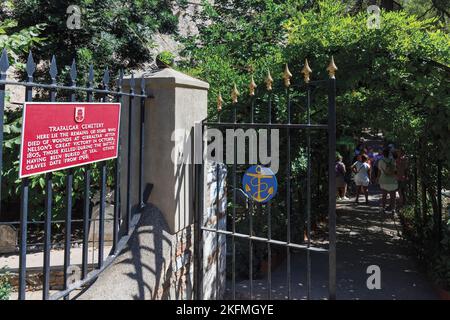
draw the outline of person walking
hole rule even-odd
[[[335,167],[336,175],[337,199],[338,200],[349,200],[346,196],[347,188],[347,184],[345,180],[346,170],[345,164],[343,162],[343,158],[339,153],[336,157],[336,163]]]
[[[379,170],[377,179],[380,185],[382,191],[381,212],[384,213],[388,194],[390,199],[390,206],[385,210],[395,212],[395,204],[396,192],[398,188],[398,184],[396,178],[396,169],[395,160],[390,157],[390,149],[386,147],[383,151],[383,157],[378,162],[378,166]]]
[[[372,181],[376,181],[378,176],[378,161],[383,157],[381,152],[380,151],[380,146],[374,154],[374,158],[372,162],[373,163],[372,168]]]
[[[369,157],[365,154],[359,155],[359,160],[351,167],[355,173],[356,194],[355,203],[359,204],[359,194],[365,194],[366,204],[369,204],[368,195],[368,187],[370,183],[370,172],[371,168],[368,162]]]

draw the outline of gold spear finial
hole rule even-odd
[[[327,70],[331,79],[335,79],[335,74],[338,69],[334,61],[334,57],[332,56],[329,64],[326,70]]]
[[[302,74],[303,72],[304,78],[305,83],[309,83],[310,81],[310,74],[312,73],[312,69],[310,67],[307,59],[305,59],[305,64],[302,70],[301,71]]]
[[[265,81],[267,90],[270,91],[272,91],[273,87],[272,89],[273,80],[274,81],[271,75],[270,70],[268,70],[268,73]]]
[[[219,92],[217,99],[217,109],[220,113],[221,110],[222,112],[223,100],[221,93]]]
[[[232,99],[232,103],[235,104],[238,102],[238,98],[240,94],[237,88],[236,84],[235,83],[232,91],[231,94]]]
[[[284,73],[283,75],[284,83],[286,87],[290,87],[291,83],[291,79],[293,75],[292,74],[289,69],[288,64],[286,64]]]
[[[249,86],[250,96],[255,96],[255,90],[257,87],[257,86],[254,80],[254,78],[252,75],[250,84]]]

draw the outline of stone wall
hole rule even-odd
[[[147,99],[145,104],[144,165],[143,177],[144,185],[153,184],[153,189],[145,209],[141,213],[140,220],[125,249],[97,280],[79,299],[166,299],[189,300],[194,298],[194,207],[196,196],[194,190],[194,126],[207,117],[207,106],[208,84],[168,68],[154,74],[139,73],[136,78],[144,78],[147,92],[152,94],[153,98]],[[138,200],[137,182],[139,175],[139,125],[132,128],[133,141],[130,166],[132,183],[131,196],[131,204],[136,207]],[[121,164],[121,210],[124,217],[126,213],[127,174],[129,130],[121,130],[120,160]],[[132,105],[125,103],[122,108],[121,126],[126,128],[131,111],[137,123],[140,123],[140,106],[136,98]],[[129,90],[132,83],[129,78],[124,80],[124,90]],[[182,134],[182,142],[191,141],[188,143],[177,143],[177,132]],[[140,81],[138,79],[135,90],[139,90]],[[211,180],[211,190],[214,185]],[[211,248],[206,247],[206,253]],[[211,268],[213,263],[206,266]]]
[[[226,274],[226,235],[220,235],[215,232],[204,231],[201,247],[203,248],[203,259],[202,300],[222,299],[225,292]],[[226,191],[226,179],[227,173],[226,164],[207,161],[205,164],[205,169],[203,219],[203,226],[209,228],[222,230],[226,230],[226,208],[227,204]]]
[[[193,258],[194,253],[193,246],[193,226],[188,227],[174,234],[171,233],[162,213],[156,206],[148,205],[143,212],[137,227],[124,251],[119,255],[111,266],[107,268],[91,286],[77,299],[82,300],[190,300],[194,299],[193,284]]]

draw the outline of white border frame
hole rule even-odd
[[[52,172],[63,170],[65,169],[77,167],[89,164],[118,158],[118,154],[120,143],[120,134],[121,114],[121,110],[122,104],[117,102],[25,102],[23,105],[22,123],[21,140],[20,150],[19,169],[19,179],[27,178],[28,177],[42,174]],[[23,146],[25,129],[26,107],[31,104],[43,104],[50,105],[48,104],[63,105],[102,105],[107,104],[114,105],[118,105],[119,109],[119,113],[117,127],[117,146],[115,156],[111,157],[82,163],[74,165],[70,165],[62,167],[56,169],[43,171],[30,174],[22,175]]]

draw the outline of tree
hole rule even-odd
[[[41,0],[11,0],[12,6],[10,10],[4,9],[0,11],[0,19],[14,19],[17,23],[17,28],[21,29],[40,24],[43,28],[42,33],[46,38],[45,44],[33,51],[36,61],[49,60],[54,53],[59,66],[69,66],[76,57],[80,78],[87,73],[88,64],[93,63],[99,77],[106,66],[115,73],[119,68],[136,68],[142,66],[142,64],[153,60],[151,49],[153,45],[152,38],[153,34],[158,31],[168,33],[176,31],[178,19],[171,13],[171,4],[166,0],[144,1],[135,0],[126,1],[105,0],[101,1],[81,0],[65,0],[61,1]],[[80,29],[72,29],[66,26],[71,13],[65,13],[70,5],[76,5],[81,9],[80,23]],[[38,72],[37,77],[41,76]]]
[[[18,26],[18,21],[12,18],[7,18],[9,19],[0,20],[0,50],[7,49],[9,56],[12,60],[11,63],[16,66],[20,66],[20,58],[29,51],[32,47],[40,45],[44,39],[40,34],[41,34],[43,28],[43,24],[32,25],[25,27]],[[7,10],[11,11],[14,7],[12,1],[4,1],[2,10]]]
[[[58,67],[58,83],[67,83],[69,67],[75,57],[77,65],[78,77],[77,85],[85,86],[89,63],[94,65],[97,82],[102,78],[103,71],[107,66],[114,77],[119,68],[130,69],[139,67],[153,60],[152,45],[152,37],[155,32],[171,33],[177,29],[178,18],[172,14],[170,2],[162,0],[146,1],[137,0],[125,1],[104,0],[100,1],[84,0],[64,0],[60,1],[44,0],[7,0],[0,9],[0,50],[6,47],[9,54],[19,67],[25,61],[29,50],[33,51],[34,60],[39,66],[34,74],[35,82],[49,82],[48,63],[55,54]],[[20,180],[18,178],[18,161],[22,116],[22,109],[14,108],[5,111],[4,128],[4,145],[5,151],[2,182],[3,186],[2,199],[5,211],[18,212]],[[30,178],[30,207],[31,219],[41,219],[44,211],[43,204],[45,178],[43,174]],[[53,179],[54,200],[52,213],[54,218],[61,217],[64,207],[64,194],[65,172],[54,172]],[[85,168],[75,168],[73,196],[74,213],[79,214],[82,194],[82,173]],[[67,23],[70,15],[78,12],[67,13],[68,6],[80,7],[80,28]],[[34,89],[36,99],[47,99],[48,90]],[[97,167],[92,165],[92,181],[98,181],[99,177]],[[62,100],[68,91],[58,90],[58,99]],[[107,180],[108,187],[112,185],[112,175]],[[92,192],[97,192],[94,185]],[[22,78],[26,75],[22,70]]]
[[[284,64],[288,63],[297,84],[301,81],[300,71],[307,57],[313,70],[312,79],[323,79],[327,77],[325,69],[332,54],[339,69],[337,75],[337,107],[338,135],[359,135],[364,127],[380,128],[387,138],[405,147],[408,153],[417,157],[419,183],[424,184],[424,219],[418,222],[425,226],[429,216],[438,216],[437,195],[437,165],[442,166],[444,188],[449,189],[450,151],[447,144],[450,139],[450,128],[447,121],[450,116],[450,101],[448,97],[450,56],[449,35],[438,22],[438,18],[419,18],[405,10],[388,12],[383,9],[380,29],[367,29],[367,11],[356,12],[344,2],[331,0],[282,2],[270,1],[220,1],[206,7],[203,13],[204,24],[199,35],[188,39],[185,54],[188,59],[184,67],[187,71],[208,81],[211,86],[210,117],[215,114],[216,97],[220,91],[227,102],[234,82],[242,92],[246,91],[252,74],[261,88],[269,68],[277,82],[273,94],[277,106],[283,106],[282,75]],[[313,111],[315,122],[326,121],[325,100],[315,102]],[[250,104],[250,96],[241,94],[239,107],[243,109]],[[285,121],[284,108],[276,113],[279,121]],[[302,102],[295,105],[304,116]],[[292,175],[301,175],[303,170],[297,170]],[[295,150],[300,158],[302,149]]]
[[[448,25],[450,17],[450,13],[449,8],[450,4],[448,0],[417,0],[413,1],[409,0],[403,0],[399,1],[405,10],[406,11],[417,16],[420,19],[434,18],[438,18],[437,22],[438,21],[444,25],[448,30]]]

